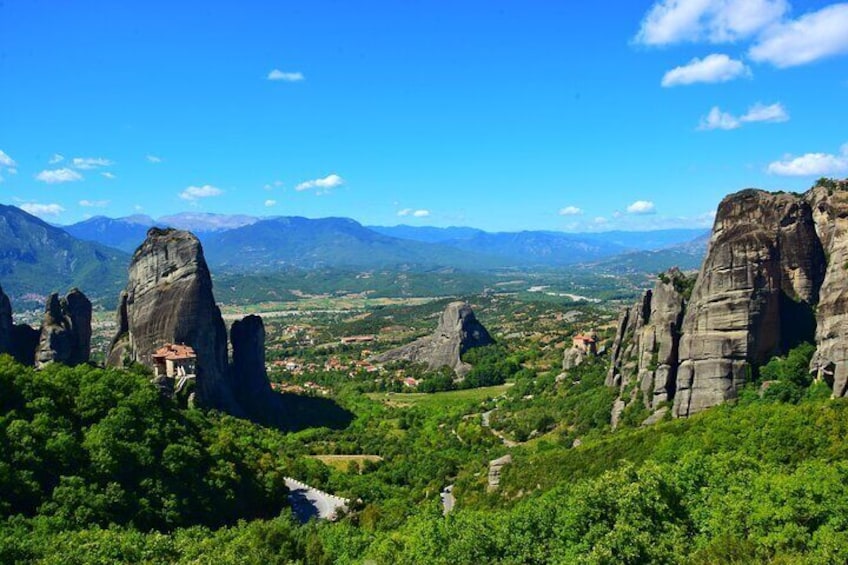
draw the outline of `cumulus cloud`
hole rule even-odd
[[[72,167],[83,170],[90,170],[110,166],[114,163],[111,160],[103,158],[78,158],[72,158]]]
[[[41,217],[44,216],[57,216],[66,210],[58,204],[23,203],[19,207],[30,214]]]
[[[12,168],[17,166],[16,162],[7,154],[2,150],[0,150],[0,167],[7,167]]]
[[[326,177],[307,181],[298,184],[295,188],[296,191],[303,191],[311,189],[318,189],[317,193],[324,193],[341,185],[345,182],[338,174],[331,174]]]
[[[144,158],[150,163],[157,164],[162,162],[162,158],[159,157],[155,155],[149,154]]]
[[[276,206],[277,202],[278,201],[271,199],[267,199],[269,200],[265,200],[264,205],[266,207],[271,207]]]
[[[266,190],[272,190],[276,188],[282,187],[284,184],[281,180],[277,180],[272,183],[267,183],[262,187]]]
[[[578,207],[570,205],[560,209],[558,214],[562,216],[574,216],[583,214],[583,210]]]
[[[818,11],[807,14],[795,20],[779,24],[765,31],[759,39],[750,49],[748,55],[754,61],[768,63],[780,68],[790,67],[809,63],[827,57],[848,52],[848,2],[828,6]]]
[[[301,72],[285,72],[278,69],[274,69],[267,74],[267,79],[272,81],[295,82],[303,81],[305,77]]]
[[[633,214],[641,215],[646,214],[655,214],[655,206],[653,202],[645,200],[638,200],[628,205],[626,209],[628,213]]]
[[[730,81],[738,78],[751,76],[751,71],[745,64],[726,55],[714,53],[706,56],[702,59],[694,58],[685,65],[676,67],[666,72],[661,81],[662,87],[670,87],[700,83],[721,83]]]
[[[697,129],[702,130],[717,130],[715,129],[728,130],[736,129],[747,123],[777,123],[789,121],[789,114],[780,102],[769,105],[765,105],[761,103],[757,103],[750,107],[747,113],[739,117],[723,111],[718,107],[713,107],[707,115],[701,118],[699,125]]]
[[[426,209],[421,209],[405,208],[398,211],[396,215],[403,217],[410,216],[420,218],[427,217],[430,215],[430,211]]]
[[[108,172],[102,172],[101,175],[106,178],[110,180],[113,180],[117,178],[115,174],[107,171]]]
[[[63,161],[64,160],[64,156],[60,154],[56,153],[55,152],[50,158],[48,162],[50,164],[56,164]]]
[[[788,156],[781,160],[770,163],[767,168],[767,173],[785,176],[822,176],[843,173],[848,171],[848,142],[841,147],[839,154],[817,153],[809,153],[796,157]]]
[[[788,0],[657,0],[643,18],[635,42],[649,45],[665,45],[683,42],[707,41],[713,43],[733,42],[753,35],[779,21],[789,8]]]
[[[49,184],[53,184],[78,181],[83,180],[82,175],[76,171],[68,168],[59,168],[61,169],[43,170],[34,177],[38,180]]]
[[[222,190],[214,186],[208,184],[201,186],[189,186],[179,194],[179,197],[184,200],[192,202],[205,198],[218,196],[222,194]]]
[[[88,207],[105,208],[110,204],[110,200],[88,200],[84,199],[79,201],[79,205],[83,207]]]

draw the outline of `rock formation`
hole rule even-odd
[[[12,353],[13,331],[13,324],[11,303],[8,297],[3,291],[2,287],[0,287],[0,353]]]
[[[66,297],[60,299],[57,293],[51,294],[47,299],[44,319],[42,323],[39,342],[35,354],[35,367],[41,367],[49,363],[58,362],[71,366],[88,362],[90,357],[92,306],[86,295],[74,288]]]
[[[805,341],[815,342],[817,349],[810,368],[832,385],[835,397],[848,395],[848,181],[824,181],[803,195],[747,190],[726,197],[719,206],[707,254],[687,304],[666,285],[659,285],[636,306],[623,313],[613,349],[608,385],[626,388],[635,374],[644,393],[652,392],[649,408],[657,408],[664,400],[673,401],[672,414],[681,418],[735,398],[740,387],[756,375],[761,365]],[[666,331],[683,311],[675,370],[675,331]],[[660,328],[648,329],[658,323]]]
[[[707,256],[699,274],[683,323],[677,386],[673,410],[675,416],[685,416],[735,398],[739,387],[749,380],[754,368],[803,341],[813,339],[815,326],[813,310],[824,275],[825,255],[817,235],[810,205],[796,195],[747,190],[725,198],[719,206]]]
[[[833,186],[818,186],[806,196],[811,204],[817,232],[829,260],[823,282],[819,291],[819,299],[816,312],[816,329],[815,338],[817,350],[812,361],[812,369],[832,386],[834,396],[842,397],[848,395],[848,181],[842,181]]]
[[[234,399],[229,381],[227,351],[227,333],[220,311],[214,300],[211,277],[199,240],[187,231],[155,228],[149,229],[147,238],[134,254],[129,269],[129,281],[118,308],[118,332],[111,345],[107,365],[122,366],[127,360],[153,367],[152,352],[167,343],[191,345],[197,354],[196,394],[200,404],[240,414],[241,410]]]
[[[685,294],[690,281],[683,272],[674,269],[660,275],[653,289],[646,292],[638,303],[622,313],[611,351],[611,360],[606,385],[622,388],[622,399],[619,408],[640,396],[648,409],[655,410],[663,403],[669,401],[675,394],[680,334],[686,299]]]
[[[261,316],[250,315],[233,323],[230,332],[230,337],[232,348],[232,386],[237,400],[245,409],[263,409],[269,386],[267,378],[265,362],[265,330]]]
[[[12,331],[12,354],[17,362],[27,366],[35,366],[35,361],[36,351],[39,345],[41,333],[40,331],[26,324],[14,324]]]
[[[421,338],[407,345],[389,351],[374,357],[374,361],[382,363],[401,360],[426,364],[429,370],[436,370],[445,366],[449,367],[461,376],[465,374],[472,368],[461,360],[461,355],[471,348],[493,344],[493,340],[484,326],[478,322],[471,307],[463,302],[451,302],[440,316],[438,326],[433,334]]]

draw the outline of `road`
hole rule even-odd
[[[440,495],[441,500],[443,505],[443,514],[446,515],[452,511],[454,507],[455,503],[455,498],[452,493],[454,485],[449,485],[444,488]]]
[[[490,424],[490,416],[494,411],[494,409],[488,411],[481,414],[481,422],[482,426],[487,428],[496,436],[500,439],[506,447],[514,447],[520,444],[519,443],[509,439],[504,434],[499,431],[492,428]]]
[[[337,516],[339,510],[346,511],[348,507],[348,501],[311,487],[295,479],[286,477],[285,482],[290,491],[289,498],[293,512],[300,522],[305,523],[313,518],[329,520],[334,520]]]

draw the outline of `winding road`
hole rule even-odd
[[[349,502],[348,500],[327,493],[314,488],[293,478],[285,477],[285,483],[289,490],[289,500],[293,511],[298,520],[305,523],[314,518],[328,520],[336,520],[339,511],[347,511]]]

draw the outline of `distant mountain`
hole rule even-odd
[[[685,271],[699,269],[705,257],[710,236],[709,232],[700,235],[693,240],[664,249],[629,252],[585,265],[592,270],[601,273],[621,275],[638,274],[649,274],[653,275],[667,270],[672,267],[677,267]]]
[[[209,236],[204,244],[207,259],[211,265],[239,270],[275,270],[288,267],[313,268],[321,267],[369,269],[378,268],[419,268],[430,269],[444,267],[469,270],[505,266],[505,262],[485,254],[473,253],[437,244],[401,239],[384,235],[363,226],[354,220],[343,218],[310,219],[299,217],[281,217],[259,221],[250,225]]]
[[[102,301],[106,305],[114,304],[120,290],[126,282],[129,257],[126,253],[96,243],[84,241],[75,238],[62,229],[56,228],[16,207],[0,205],[0,284],[13,301],[25,299],[27,295],[46,295],[54,290],[64,292],[74,286],[80,287],[92,300]]]
[[[702,236],[709,236],[709,230],[704,228],[686,229],[669,229],[645,231],[611,231],[580,234],[582,236],[595,241],[603,242],[637,250],[652,251],[674,247],[691,241]]]
[[[172,227],[193,232],[197,235],[213,232],[219,232],[238,228],[256,223],[261,218],[245,215],[233,215],[191,212],[185,212],[161,217],[157,220],[157,224],[166,227]]]
[[[493,233],[481,232],[467,239],[456,239],[443,242],[443,245],[474,253],[483,253],[503,259],[513,266],[521,267],[544,266],[563,266],[588,261],[619,254],[627,250],[624,246],[586,238],[583,234],[570,234],[558,232],[527,231],[510,233]]]
[[[398,225],[389,227],[383,226],[368,226],[368,228],[381,234],[402,239],[432,243],[438,243],[456,240],[469,239],[485,232],[476,228],[464,227],[448,227],[444,228],[427,226]]]
[[[128,217],[115,219],[102,216],[96,216],[78,223],[62,227],[67,233],[81,240],[97,242],[130,253],[134,252],[144,239],[149,228],[157,223],[151,218],[142,214]]]

